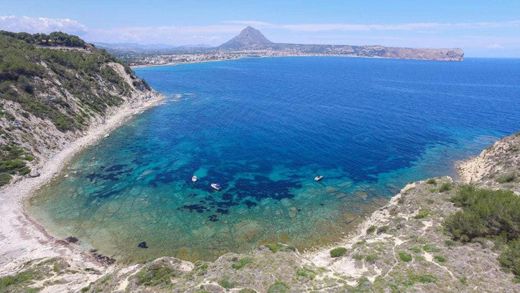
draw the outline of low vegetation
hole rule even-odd
[[[120,105],[123,101],[123,96],[128,96],[132,90],[131,86],[109,65],[117,60],[103,50],[98,49],[75,36],[59,32],[48,34],[34,34],[0,31],[0,122],[2,126],[0,130],[0,186],[9,183],[14,175],[24,175],[30,172],[25,163],[32,160],[32,156],[20,147],[35,144],[32,140],[32,124],[39,123],[35,118],[50,121],[60,132],[75,131],[87,128],[93,119],[104,115],[109,108]],[[148,84],[136,78],[133,85],[140,89],[149,89]],[[133,76],[131,69],[127,65],[124,71]]]
[[[503,184],[504,183],[510,183],[515,181],[517,176],[515,172],[511,172],[502,175],[498,177],[497,177],[496,181],[499,183]]]
[[[427,180],[426,183],[432,185],[436,185],[437,183],[435,179],[431,178]]]
[[[404,262],[408,262],[412,261],[413,258],[412,257],[410,254],[403,251],[402,251],[398,253],[399,257],[400,260]]]
[[[7,276],[0,278],[0,292],[13,292],[12,288],[19,287],[25,287],[32,282],[35,278],[34,272],[32,270],[28,270],[19,273],[15,275]]]
[[[13,175],[24,175],[29,174],[30,170],[26,163],[33,160],[33,157],[29,155],[26,151],[19,147],[13,144],[9,144],[5,145],[0,145],[0,186],[4,185],[9,183]]]
[[[347,250],[345,247],[337,247],[331,250],[330,251],[330,256],[334,258],[340,257],[346,254]]]
[[[439,192],[443,192],[450,191],[452,188],[452,184],[450,183],[443,183],[439,188]]]
[[[304,267],[297,269],[296,275],[299,277],[305,278],[313,280],[316,276],[316,272],[310,269]]]
[[[34,46],[38,45],[84,47],[85,43],[77,37],[61,33],[48,35],[40,34],[32,35],[24,33],[16,34],[17,33],[0,32],[0,94],[4,99],[19,103],[23,110],[39,118],[51,120],[58,129],[62,131],[72,130],[86,127],[88,123],[88,112],[103,113],[108,107],[119,105],[122,101],[120,97],[108,95],[106,91],[101,90],[101,79],[109,81],[115,85],[114,89],[121,95],[128,93],[129,88],[120,76],[104,64],[117,61],[105,51],[94,49],[88,53],[75,50],[57,50]],[[49,81],[58,79],[63,90],[68,92],[81,101],[85,106],[85,113],[76,113],[69,103],[49,92],[43,80]]]
[[[292,246],[283,244],[281,243],[269,243],[264,245],[272,252],[275,253],[279,251],[296,251],[296,248]]]
[[[151,265],[150,267],[144,268],[136,274],[137,280],[138,285],[150,286],[168,286],[172,284],[171,280],[174,276],[174,271],[168,267],[159,265]]]
[[[288,286],[284,283],[280,281],[277,281],[269,287],[267,292],[270,293],[284,293],[289,292],[289,286]]]
[[[447,232],[450,233],[453,239],[463,242],[467,242],[481,238],[485,238],[494,240],[498,243],[506,243],[499,258],[500,263],[507,269],[510,269],[518,278],[520,274],[520,198],[511,191],[482,189],[476,188],[472,186],[462,186],[451,200],[454,204],[463,209],[448,217],[443,224]]]
[[[246,257],[242,258],[232,264],[232,268],[236,270],[242,269],[244,267],[253,262],[253,259],[250,257]]]
[[[222,287],[226,289],[230,289],[235,287],[235,285],[234,283],[230,281],[228,277],[225,277],[218,281],[218,284]]]
[[[418,213],[417,214],[414,218],[417,219],[422,219],[428,217],[430,215],[430,211],[426,209],[420,209]]]

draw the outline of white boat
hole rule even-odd
[[[213,183],[209,186],[211,186],[211,188],[217,191],[220,191],[221,189],[221,188],[220,184],[216,183]]]
[[[193,177],[192,175],[191,181],[193,182],[197,182],[198,178],[198,177],[194,175]]]
[[[314,179],[314,181],[318,182],[322,180],[324,177],[325,176],[318,175],[320,176],[316,176]]]

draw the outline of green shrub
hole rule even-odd
[[[171,268],[159,265],[154,265],[143,269],[137,273],[137,280],[138,284],[146,286],[158,286],[171,285],[171,278],[174,277],[174,272]]]
[[[495,237],[499,236],[504,237],[508,240],[512,240],[520,237],[520,198],[510,191],[480,189],[470,186],[463,186],[452,199],[453,203],[463,209],[445,219],[444,227],[452,236],[455,240],[459,240],[465,242],[470,241],[478,237]]]
[[[278,252],[281,248],[281,245],[277,243],[269,243],[264,245],[266,246],[266,247],[274,253]]]
[[[2,186],[8,184],[12,178],[13,177],[9,174],[4,172],[5,173],[0,173],[0,186]]]
[[[411,259],[413,259],[411,255],[403,251],[402,251],[398,253],[400,260],[404,262],[409,262],[413,260]]]
[[[502,266],[510,270],[516,275],[518,280],[520,273],[520,238],[510,242],[504,250],[499,257],[499,261]]]
[[[371,227],[370,225],[369,229],[368,227],[366,231],[367,234],[371,234],[375,232],[376,228],[376,227],[372,225]]]
[[[427,184],[436,185],[436,183],[437,183],[435,179],[431,178],[426,181]]]
[[[410,281],[412,284],[417,283],[434,283],[438,280],[437,279],[435,276],[428,274],[416,274],[412,272],[409,272],[408,277]]]
[[[230,281],[228,277],[223,277],[218,283],[220,286],[226,289],[230,289],[234,287],[235,287],[235,285],[234,283]]]
[[[16,287],[26,287],[26,285],[30,283],[32,280],[36,279],[34,274],[32,270],[28,270],[16,274],[14,275],[7,276],[0,278],[0,292],[19,292],[15,290],[11,290],[11,288]]]
[[[435,257],[434,255],[434,260],[439,263],[443,263],[446,262],[446,261],[445,257],[444,257],[440,255],[436,255]]]
[[[245,257],[243,258],[242,258],[236,262],[232,264],[232,268],[238,270],[253,262],[253,259],[249,257]]]
[[[365,255],[364,259],[366,260],[364,261],[371,263],[375,262],[378,258],[379,257],[375,254],[367,254],[369,255]]]
[[[503,183],[509,183],[515,181],[516,177],[516,173],[512,172],[510,173],[504,174],[500,176],[496,179],[497,182],[502,184]]]
[[[330,251],[330,256],[334,258],[340,257],[346,254],[347,250],[346,248],[342,247],[337,247],[331,250]]]
[[[418,213],[414,218],[417,219],[422,219],[428,217],[430,215],[430,211],[426,209],[420,209]]]
[[[296,248],[292,246],[281,244],[283,243],[269,243],[264,245],[272,252],[275,253],[279,251],[296,251]]]
[[[456,243],[452,240],[450,239],[448,239],[444,241],[444,243],[447,247],[451,247],[455,246]]]
[[[284,293],[289,292],[289,286],[284,283],[280,281],[277,281],[269,287],[267,292],[270,293]]]
[[[452,189],[452,184],[450,183],[444,183],[440,186],[439,191],[440,192],[444,192],[448,191]]]
[[[430,244],[426,244],[424,245],[423,245],[422,249],[426,252],[436,252],[440,250],[434,245]]]
[[[307,278],[312,280],[313,279],[316,277],[316,273],[312,270],[302,267],[297,270],[296,275],[299,277]]]

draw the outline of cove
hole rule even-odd
[[[113,132],[109,137],[78,155],[58,178],[40,190],[28,203],[29,213],[57,237],[76,236],[87,247],[130,263],[167,255],[192,260],[211,260],[229,251],[244,252],[265,243],[282,242],[303,249],[334,243],[354,227],[357,220],[381,205],[408,182],[441,175],[454,175],[453,163],[476,153],[493,141],[520,128],[520,61],[512,59],[469,59],[463,62],[437,62],[330,57],[307,57],[303,58],[253,58],[221,62],[140,68],[135,71],[153,87],[167,96],[166,103],[145,112]],[[215,182],[222,184],[222,191],[213,191],[209,185]],[[320,183],[312,180],[317,174],[325,177]],[[141,241],[146,241],[148,249],[137,247]],[[194,174],[200,179],[194,183],[190,180]]]

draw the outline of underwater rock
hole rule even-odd
[[[290,207],[289,210],[289,216],[292,220],[293,219],[297,216],[298,210],[296,207]]]
[[[96,252],[93,252],[92,255],[99,263],[106,265],[110,265],[114,264],[116,260],[113,258],[100,254]]]
[[[73,236],[68,236],[70,237],[65,238],[65,242],[66,241],[69,243],[75,243],[79,242],[79,239]]]
[[[148,248],[146,241],[142,241],[144,242],[140,242],[137,246],[138,248],[142,248],[144,249]]]

